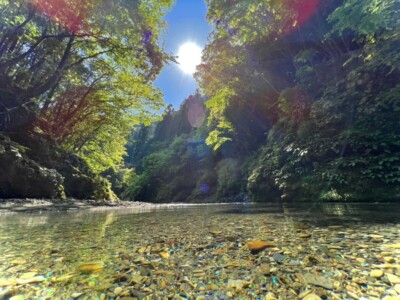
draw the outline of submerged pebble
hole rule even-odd
[[[372,277],[379,278],[383,276],[384,272],[381,270],[373,270],[370,272],[370,276]]]
[[[102,268],[103,270],[103,263],[101,262],[87,262],[78,266],[78,270],[83,273],[94,273],[99,272]]]

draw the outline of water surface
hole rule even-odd
[[[239,204],[233,205],[168,206],[159,208],[90,210],[26,214],[2,214],[0,221],[0,299],[18,295],[22,299],[172,299],[263,299],[271,292],[279,299],[298,299],[301,293],[317,295],[322,299],[380,299],[386,296],[396,296],[400,291],[394,278],[399,275],[400,243],[399,204],[333,204],[300,206]],[[261,251],[251,252],[246,242],[258,240],[269,242],[269,246]],[[371,276],[372,270],[379,270],[384,273],[378,277]],[[309,273],[317,279],[311,281]]]

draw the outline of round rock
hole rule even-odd
[[[309,294],[302,299],[304,300],[322,300],[322,298],[317,295],[312,293],[313,294]]]
[[[383,276],[384,272],[381,270],[373,270],[370,272],[370,276],[375,278],[379,278]]]

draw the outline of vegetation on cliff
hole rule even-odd
[[[197,129],[188,134],[182,129],[180,134],[169,139],[168,147],[147,147],[147,155],[138,168],[140,175],[132,186],[138,198],[171,200],[200,199],[202,184],[206,184],[208,196],[215,200],[238,199],[232,195],[241,195],[244,200],[267,201],[280,199],[312,201],[318,200],[361,200],[375,201],[400,198],[400,167],[400,104],[399,3],[393,0],[371,1],[362,0],[298,1],[247,1],[245,6],[242,1],[209,0],[208,20],[215,27],[203,54],[203,63],[199,67],[196,76],[205,95],[208,119],[201,131],[207,145],[213,149],[199,163],[194,155],[188,156],[192,136],[196,136]],[[185,112],[182,108],[171,121],[168,113],[155,129],[170,123],[169,127],[180,126],[178,115]],[[188,188],[189,198],[176,196]],[[151,196],[142,194],[144,190],[151,191]]]
[[[171,4],[171,0],[155,1],[69,1],[40,0],[24,1],[0,0],[0,130],[11,139],[25,144],[27,135],[32,135],[47,139],[49,144],[58,146],[60,151],[76,155],[84,160],[85,168],[90,170],[89,178],[107,169],[117,167],[121,161],[125,151],[126,138],[133,125],[139,123],[148,123],[154,119],[163,102],[161,92],[152,85],[163,64],[171,58],[157,43],[164,25],[161,18]],[[0,195],[4,197],[9,195],[2,189]],[[73,167],[80,168],[81,163]],[[46,161],[44,156],[41,160]]]

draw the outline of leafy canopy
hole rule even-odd
[[[163,104],[161,91],[151,86],[163,64],[172,58],[163,51],[158,42],[161,33],[165,25],[161,18],[171,4],[171,0],[102,1],[52,0],[0,0],[0,82],[2,87],[0,97],[5,106],[0,111],[0,127],[5,128],[11,127],[12,123],[27,110],[35,115],[34,125],[69,150],[79,153],[97,172],[116,165],[121,159],[124,152],[125,135],[134,124],[151,122]],[[20,122],[26,125],[31,121],[26,117]]]

